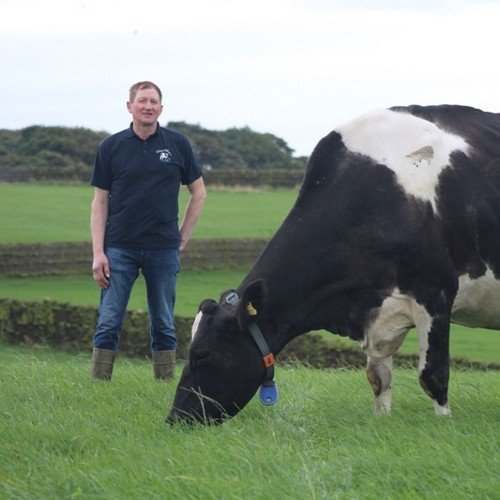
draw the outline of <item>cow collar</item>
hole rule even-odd
[[[263,362],[266,370],[264,380],[260,389],[259,399],[262,404],[269,406],[275,404],[278,399],[278,393],[276,385],[274,381],[274,372],[275,356],[270,350],[268,345],[259,327],[255,321],[251,321],[248,326],[248,329],[259,349],[262,355]],[[233,292],[226,297],[226,302],[234,306],[238,304],[239,298],[237,294]],[[255,316],[257,313],[250,302],[246,305],[249,316]]]
[[[274,368],[275,358],[262,334],[261,330],[255,322],[250,323],[248,328],[262,355],[264,364],[266,370],[264,380],[261,386],[259,398],[261,402],[266,405],[272,405],[276,403],[278,398],[278,394],[276,385],[273,379],[274,377]]]

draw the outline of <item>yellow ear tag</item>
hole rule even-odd
[[[248,302],[247,305],[247,312],[250,316],[254,316],[257,315],[257,311],[253,306],[251,302]]]

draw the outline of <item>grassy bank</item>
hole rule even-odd
[[[97,306],[100,293],[91,276],[19,279],[0,279],[0,296],[29,301],[41,301],[45,299],[79,305]],[[176,315],[194,318],[201,300],[207,298],[218,299],[221,292],[231,288],[236,288],[248,270],[192,271],[187,270],[180,273],[176,303]],[[451,325],[451,356],[485,362],[500,362],[500,332],[491,330],[466,328],[459,325]],[[129,305],[130,309],[147,309],[144,279],[140,276],[134,287]],[[399,351],[408,354],[418,354],[419,348],[415,331],[411,331]],[[346,344],[358,346],[358,344],[335,334],[335,339]],[[325,332],[330,338],[331,334]]]
[[[112,383],[93,382],[88,379],[89,357],[58,354],[45,350],[32,351],[0,346],[0,377],[2,384],[0,403],[0,497],[8,499],[39,498],[239,498],[350,498],[496,498],[498,491],[499,473],[498,406],[500,374],[495,372],[456,371],[452,373],[450,393],[453,419],[437,418],[433,413],[431,401],[421,390],[414,370],[395,370],[393,417],[374,417],[371,411],[372,397],[363,372],[354,370],[318,371],[297,367],[278,369],[277,376],[281,399],[275,407],[264,408],[254,399],[241,414],[221,427],[188,429],[181,426],[169,428],[163,422],[172,400],[175,384],[154,383],[150,365],[146,362],[118,359]]]
[[[41,301],[45,300],[81,306],[97,307],[100,292],[90,275],[87,264],[83,275],[67,275],[47,277],[0,278],[0,297],[24,301]],[[236,288],[248,271],[249,265],[244,268],[225,270],[194,270],[186,269],[180,274],[176,307],[176,315],[193,319],[201,301],[206,298],[218,298],[221,292],[230,288]],[[482,361],[500,363],[500,332],[477,328],[467,328],[457,325],[452,325],[451,336],[451,354],[453,358],[464,358],[476,361]],[[140,276],[133,290],[129,306],[130,310],[147,310],[146,295],[144,280]],[[419,349],[415,332],[411,332],[399,351],[406,354],[417,354]],[[332,338],[342,341],[341,337],[336,336]],[[330,334],[324,333],[331,338]]]

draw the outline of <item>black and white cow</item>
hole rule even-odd
[[[421,385],[434,402],[436,414],[450,415],[448,399],[450,321],[464,325],[500,329],[500,115],[458,105],[422,106],[413,105],[370,113],[336,129],[320,141],[311,156],[296,204],[237,290],[223,293],[219,302],[207,300],[201,304],[193,329],[188,358],[177,389],[168,422],[185,419],[216,423],[236,414],[248,403],[263,382],[270,383],[273,358],[293,338],[308,331],[322,329],[358,340],[367,356],[367,377],[375,394],[375,412],[391,412],[392,357],[410,328],[416,326],[420,344],[419,376]]]

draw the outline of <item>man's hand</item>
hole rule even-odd
[[[109,286],[110,271],[108,259],[103,252],[94,255],[93,263],[92,268],[94,280],[95,280],[101,289],[107,289]]]
[[[180,247],[179,245],[179,250],[182,251],[186,248],[188,242],[188,238],[186,237],[182,237],[182,235],[181,234]]]

